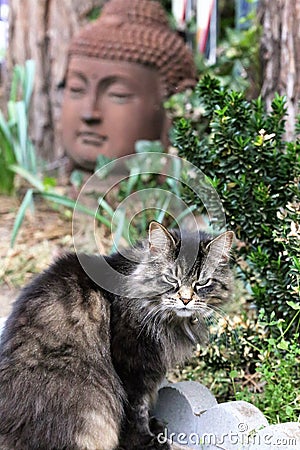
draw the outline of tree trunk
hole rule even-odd
[[[299,111],[300,89],[300,0],[261,0],[263,34],[261,40],[261,54],[263,71],[262,78],[263,81],[261,93],[269,109],[275,92],[277,92],[281,95],[286,95],[287,101],[287,108],[286,139],[291,140],[294,136],[294,127],[296,118]],[[273,130],[266,130],[270,132]]]
[[[30,135],[36,146],[39,155],[43,158],[50,160],[62,155],[63,151],[60,141],[59,124],[59,118],[62,93],[58,87],[64,78],[67,62],[67,50],[71,38],[88,20],[87,16],[94,8],[103,6],[104,0],[10,0],[9,37],[9,46],[7,54],[7,62],[8,74],[11,75],[12,69],[15,64],[23,64],[28,59],[33,59],[36,64],[36,70],[34,90],[31,106],[31,126]]]

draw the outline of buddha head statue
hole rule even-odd
[[[117,158],[135,152],[135,142],[139,140],[162,140],[167,135],[168,123],[167,117],[163,104],[168,97],[196,84],[196,73],[191,52],[180,37],[169,28],[167,16],[162,6],[156,0],[111,0],[103,6],[100,18],[88,24],[74,37],[69,46],[67,70],[61,120],[63,145],[67,153],[75,163],[88,169],[94,168],[97,157],[101,154],[110,158]]]

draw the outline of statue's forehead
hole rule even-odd
[[[148,89],[154,89],[160,86],[161,82],[159,72],[154,68],[145,66],[139,63],[123,61],[115,61],[85,56],[78,55],[70,57],[68,68],[68,75],[78,75],[89,79],[100,80],[107,78],[115,78],[116,80],[133,81],[138,85],[147,85]]]

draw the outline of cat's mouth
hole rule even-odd
[[[164,300],[164,306],[167,308],[171,309],[173,313],[174,314],[178,317],[191,317],[195,312],[195,302],[196,301],[192,300],[188,302],[183,302],[181,299],[167,296]]]
[[[195,312],[193,310],[185,307],[181,308],[176,308],[176,315],[179,317],[188,317],[193,316],[191,315]]]

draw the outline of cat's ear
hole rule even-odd
[[[172,249],[174,249],[176,245],[175,241],[173,237],[165,227],[158,222],[152,221],[149,226],[149,248],[151,252],[156,253],[165,253]]]
[[[209,258],[213,261],[218,261],[221,263],[227,263],[229,259],[230,255],[230,251],[233,243],[234,235],[233,231],[226,231],[212,240],[206,247],[209,252]]]

